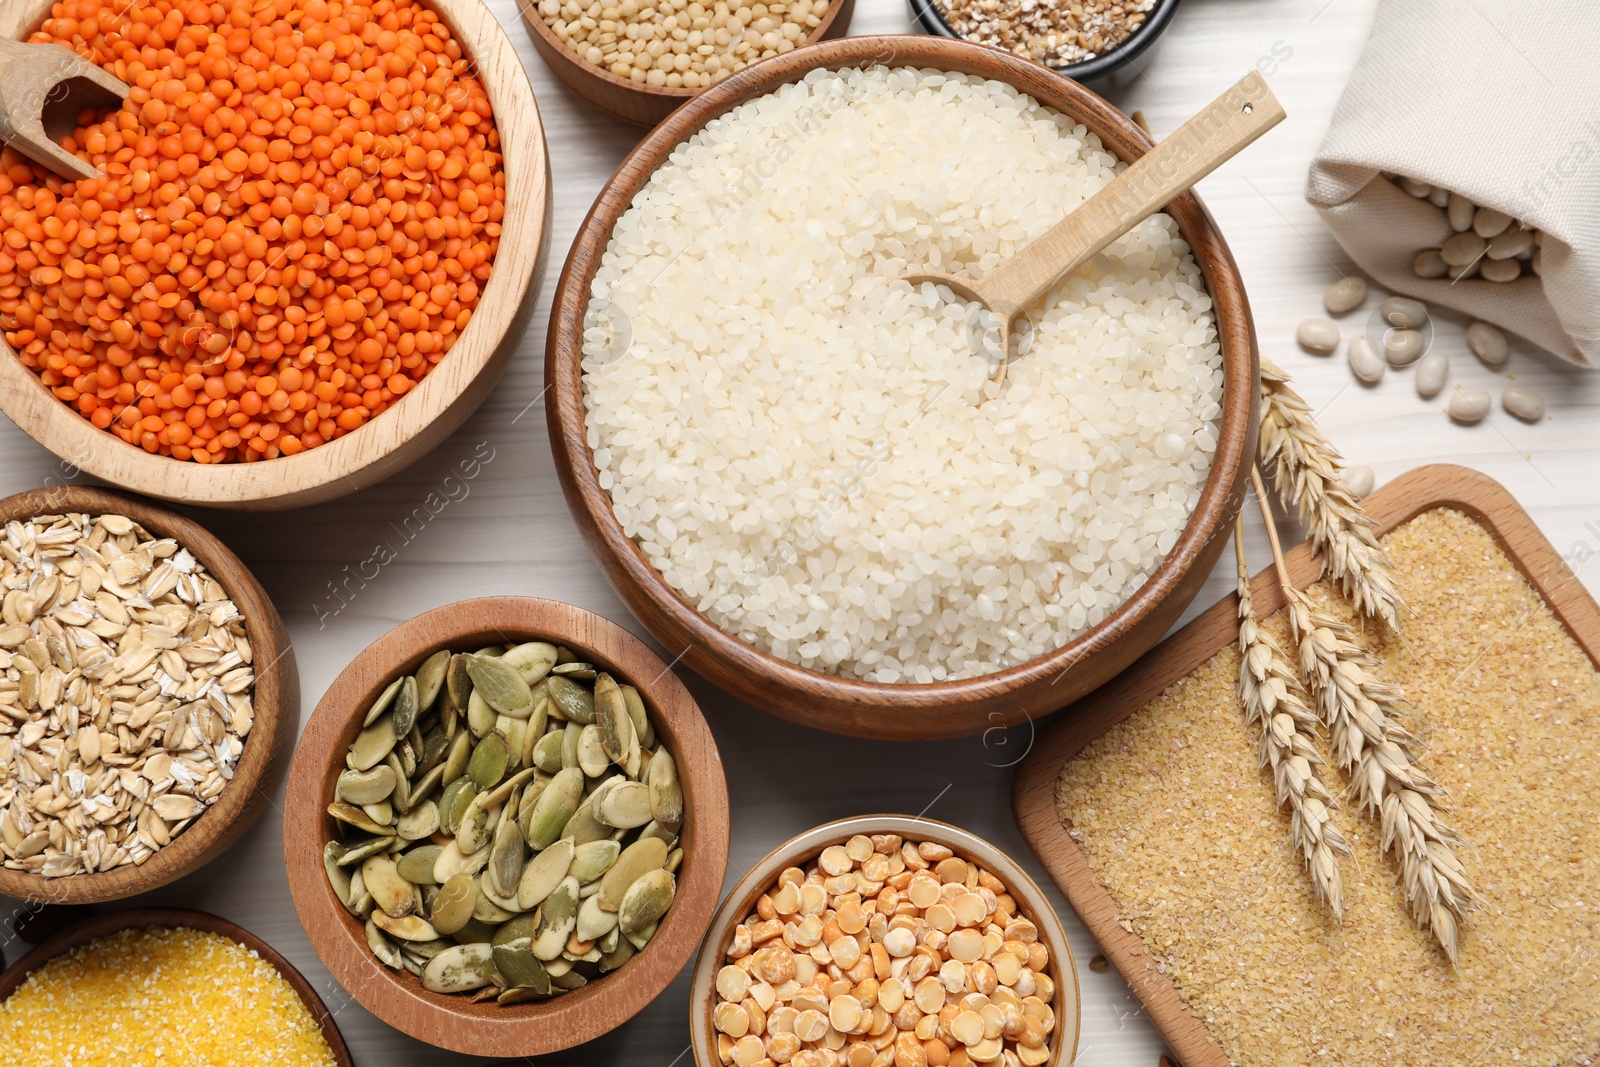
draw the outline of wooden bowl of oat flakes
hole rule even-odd
[[[260,816],[286,761],[298,717],[298,676],[282,620],[258,582],[230,550],[195,521],[138,498],[94,487],[61,486],[31,490],[0,501],[0,895],[59,904],[81,904],[129,897],[171,883],[219,855]]]

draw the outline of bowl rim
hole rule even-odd
[[[1066,77],[1079,81],[1092,81],[1102,78],[1127,65],[1152,46],[1165,30],[1175,14],[1181,0],[1155,0],[1152,10],[1148,12],[1145,21],[1126,38],[1110,50],[1080,62],[1046,68]],[[954,40],[970,40],[955,32],[950,26],[934,0],[907,0],[917,21],[930,34]]]
[[[107,871],[51,878],[0,867],[0,894],[43,904],[86,904],[122,899],[156,889],[190,873],[219,856],[260,817],[285,770],[299,718],[299,681],[292,645],[275,606],[248,568],[224,543],[192,519],[150,501],[99,487],[57,484],[0,498],[0,527],[14,519],[73,512],[127,515],[155,537],[172,537],[193,554],[226,591],[242,615],[254,662],[268,665],[258,669],[252,700],[254,718],[233,776],[213,803],[189,827],[139,865],[127,865]]]
[[[724,947],[735,926],[751,913],[757,900],[770,888],[784,868],[803,865],[829,845],[840,843],[855,835],[898,834],[905,840],[924,840],[948,846],[961,858],[978,861],[1004,882],[1008,891],[1018,900],[1019,912],[1034,922],[1051,953],[1056,973],[1056,995],[1052,1005],[1057,1017],[1056,1038],[1045,1067],[1072,1064],[1081,1038],[1081,991],[1076,961],[1064,928],[1047,896],[1024,868],[998,847],[962,827],[921,816],[870,814],[831,820],[789,838],[754,863],[725,896],[703,941],[692,971],[689,1011],[691,1042],[697,1067],[721,1067],[709,1007],[715,1003],[714,977],[724,964]],[[1071,1020],[1070,1051],[1065,1040],[1067,1018]],[[1067,992],[1069,976],[1072,993],[1068,1004]]]
[[[124,930],[156,927],[185,928],[218,934],[246,947],[268,962],[291,987],[315,1020],[334,1057],[336,1067],[352,1067],[352,1057],[333,1016],[311,984],[292,963],[263,939],[235,923],[210,913],[191,909],[153,907],[120,910],[87,917],[44,940],[0,973],[0,1005],[19,988],[32,972],[58,956],[77,947]]]
[[[419,614],[384,633],[352,660],[329,687],[309,719],[293,758],[284,808],[283,843],[293,905],[317,955],[335,979],[372,1014],[412,1037],[455,1052],[499,1057],[544,1055],[593,1039],[621,1025],[661,993],[688,962],[713,913],[726,870],[730,811],[725,775],[714,735],[690,692],[655,652],[621,626],[576,606],[528,596],[498,596],[452,602]],[[325,874],[321,852],[333,822],[325,813],[348,743],[359,729],[363,711],[395,674],[411,671],[434,650],[511,640],[549,639],[630,680],[644,698],[660,740],[673,755],[685,793],[685,819],[679,842],[685,853],[673,906],[648,946],[619,970],[561,998],[513,1005],[471,1004],[464,996],[427,993],[410,973],[390,971],[370,954],[363,928],[334,896]]]
[[[568,58],[586,75],[616,91],[636,93],[640,96],[682,101],[686,101],[706,91],[709,87],[695,89],[680,87],[653,86],[616,75],[604,68],[590,64],[556,34],[536,8],[539,0],[527,0],[520,6],[524,23],[548,45]],[[852,11],[855,0],[829,0],[829,5],[819,23],[797,48],[825,39],[833,25],[842,15],[847,18]],[[590,100],[591,104],[624,121],[630,120]]]
[[[449,351],[416,387],[359,430],[295,455],[260,461],[205,464],[149,453],[96,426],[51,393],[0,336],[0,408],[21,430],[61,459],[63,468],[86,471],[116,485],[167,500],[224,508],[292,508],[338,497],[384,477],[421,456],[447,436],[484,399],[520,340],[517,321],[525,316],[548,238],[551,207],[549,165],[545,134],[530,80],[507,34],[482,0],[419,0],[442,18],[470,57],[494,109],[506,179],[506,200],[499,247],[473,316]],[[53,0],[24,0],[0,12],[0,34],[23,40],[47,17]]]
[[[581,330],[593,278],[615,222],[672,148],[733,107],[816,70],[879,64],[983,72],[1074,116],[1099,134],[1107,149],[1125,159],[1138,158],[1155,143],[1132,120],[1083,85],[1006,52],[958,40],[925,35],[854,36],[807,46],[747,68],[696,96],[652,130],[625,159],[589,210],[574,239],[555,292],[548,330],[545,370],[547,427],[558,474],[575,521],[614,590],[663,644],[684,643],[684,664],[722,684],[735,675],[758,680],[741,694],[767,711],[815,727],[874,737],[919,738],[959,736],[1031,721],[1031,709],[1014,700],[995,703],[1027,687],[1052,686],[1079,664],[1118,642],[1185,581],[1243,498],[1239,488],[1246,458],[1254,453],[1258,357],[1248,301],[1238,267],[1213,220],[1193,190],[1184,192],[1168,205],[1206,280],[1222,353],[1224,384],[1218,443],[1199,501],[1172,548],[1138,590],[1096,626],[1043,656],[977,678],[927,683],[883,683],[846,678],[791,663],[740,639],[711,622],[664,580],[618,523],[587,439],[581,365]],[[800,694],[795,703],[832,703],[852,708],[858,721],[863,713],[907,711],[946,712],[954,707],[992,708],[986,720],[951,725],[926,721],[844,725],[785,704],[785,694]],[[1057,708],[1079,694],[1064,686],[1062,699],[1046,696]]]

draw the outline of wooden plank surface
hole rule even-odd
[[[1493,373],[1471,359],[1457,318],[1441,322],[1437,343],[1451,354],[1453,383],[1497,387],[1510,375],[1545,394],[1551,417],[1530,427],[1496,412],[1486,426],[1455,428],[1442,415],[1443,399],[1420,401],[1405,374],[1394,374],[1374,391],[1354,384],[1343,361],[1310,358],[1293,347],[1294,325],[1321,310],[1321,290],[1351,266],[1303,199],[1305,172],[1367,33],[1376,0],[1186,0],[1163,39],[1107,95],[1124,110],[1141,109],[1159,138],[1252,67],[1260,68],[1289,113],[1287,121],[1198,187],[1242,266],[1264,352],[1291,371],[1325,427],[1355,462],[1373,464],[1382,482],[1424,462],[1449,461],[1487,471],[1512,491],[1586,584],[1600,580],[1600,378],[1517,347],[1508,372]],[[584,213],[640,131],[597,112],[561,85],[536,56],[513,0],[489,0],[534,80],[554,173],[551,263],[526,335],[499,385],[475,415],[424,460],[380,484],[333,503],[264,517],[203,513],[200,518],[252,567],[286,619],[300,667],[304,718],[341,669],[381,632],[424,610],[466,597],[510,593],[547,596],[590,608],[642,634],[601,578],[568,515],[549,455],[542,403],[542,354],[553,279]],[[829,819],[872,811],[923,812],[984,835],[1048,884],[1012,819],[1010,789],[1014,766],[1034,741],[1034,723],[970,739],[911,746],[851,741],[777,720],[718,694],[693,677],[685,678],[711,720],[728,772],[733,814],[729,884],[779,841]],[[371,1017],[328,979],[293,914],[281,857],[281,818],[271,809],[224,860],[140,903],[202,908],[240,922],[293,960],[337,1015],[359,1067],[433,1067],[473,1061],[414,1043]],[[1084,1006],[1079,1060],[1090,1067],[1154,1067],[1164,1044],[1116,972],[1092,973],[1083,964],[1100,949],[1049,885],[1078,957]],[[654,1005],[609,1037],[560,1057],[574,1063],[688,1067],[688,976],[684,973]],[[74,480],[72,472],[10,425],[0,422],[0,494]],[[907,0],[858,0],[852,33],[907,32],[914,26]],[[1232,588],[1231,559],[1220,566],[1190,612],[1214,603]],[[1265,540],[1252,535],[1251,559],[1267,559]],[[0,919],[26,905],[0,901]],[[15,960],[22,946],[13,940],[3,950]],[[658,649],[669,663],[682,649]]]

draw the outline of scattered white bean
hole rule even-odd
[[[1325,291],[1324,302],[1327,309],[1332,315],[1342,315],[1360,306],[1365,300],[1368,288],[1365,279],[1353,275],[1343,277],[1330,284]]]
[[[1340,333],[1337,326],[1330,320],[1323,318],[1308,318],[1299,324],[1296,335],[1298,343],[1309,352],[1320,355],[1327,355],[1336,350],[1340,341]]]
[[[1384,339],[1385,355],[1389,364],[1397,368],[1409,366],[1422,356],[1424,349],[1423,335],[1420,331],[1409,329],[1397,328],[1387,331]]]
[[[1347,467],[1343,473],[1343,481],[1348,491],[1358,499],[1364,498],[1372,492],[1375,484],[1375,473],[1371,467],[1363,465]]]
[[[1509,386],[1502,392],[1502,405],[1507,412],[1517,418],[1529,422],[1537,422],[1544,416],[1545,405],[1541,396],[1533,390],[1522,386]]]
[[[1517,280],[1521,276],[1522,268],[1520,261],[1513,258],[1497,260],[1493,259],[1486,259],[1481,262],[1479,272],[1484,279],[1494,282],[1504,283]]]
[[[1383,378],[1387,365],[1384,359],[1375,353],[1367,337],[1363,334],[1359,334],[1350,341],[1347,352],[1348,362],[1352,372],[1357,379],[1366,384],[1376,384]]]
[[[1449,371],[1448,359],[1442,351],[1434,350],[1425,354],[1417,364],[1415,375],[1415,386],[1419,395],[1425,399],[1430,399],[1442,391]]]
[[[1519,259],[1531,254],[1533,247],[1533,233],[1520,227],[1515,227],[1504,231],[1490,239],[1487,252],[1488,258],[1493,260],[1510,259]]]
[[[1439,208],[1446,208],[1451,194],[1448,190],[1441,187],[1435,187],[1429,194],[1427,199],[1435,206]]]
[[[1400,177],[1399,182],[1402,189],[1410,195],[1419,199],[1426,199],[1432,191],[1432,185],[1407,177]]]
[[[1469,231],[1455,234],[1443,243],[1440,255],[1449,266],[1465,266],[1472,263],[1481,257],[1487,249],[1487,241],[1475,233]]]
[[[1468,327],[1466,333],[1469,348],[1486,365],[1497,367],[1506,363],[1509,356],[1509,345],[1504,333],[1493,325],[1482,322],[1473,322]]]
[[[1487,238],[1493,238],[1506,230],[1513,221],[1510,215],[1489,207],[1480,207],[1475,214],[1472,223],[1472,229],[1480,236]]]
[[[1533,274],[1537,276],[1542,276],[1541,260],[1542,254],[1542,247],[1534,251],[1530,260],[1530,268]]]
[[[1393,326],[1415,329],[1422,327],[1428,320],[1428,313],[1426,305],[1420,301],[1404,297],[1392,296],[1381,303],[1380,314],[1385,322]]]
[[[1448,195],[1447,208],[1447,216],[1452,229],[1459,233],[1471,230],[1474,222],[1476,207],[1471,201],[1459,194],[1453,193]]]
[[[1487,390],[1476,388],[1465,388],[1457,391],[1451,398],[1447,407],[1447,413],[1452,420],[1464,424],[1473,424],[1485,419],[1493,402]]]
[[[1426,249],[1417,253],[1413,261],[1413,272],[1418,278],[1432,279],[1444,277],[1449,268],[1442,258],[1438,249]]]
[[[1480,269],[1481,259],[1476,259],[1463,266],[1448,266],[1448,276],[1454,280],[1468,279],[1477,275]]]

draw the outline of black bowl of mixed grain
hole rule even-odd
[[[1161,35],[1177,10],[1179,0],[909,0],[914,15],[924,31],[939,36],[965,40],[1017,54],[1080,82],[1096,81],[1131,63]]]

